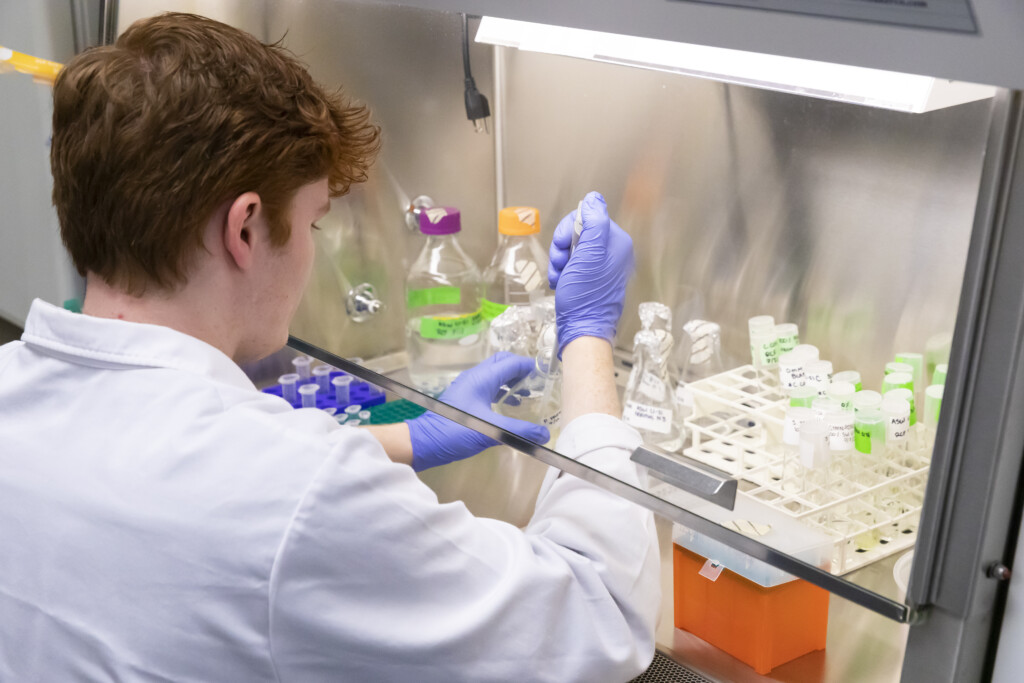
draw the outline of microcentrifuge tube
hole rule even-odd
[[[308,379],[311,375],[311,367],[312,359],[307,356],[300,356],[292,359],[292,363],[295,369],[295,372],[303,379]]]
[[[280,376],[278,381],[281,387],[282,397],[291,404],[298,402],[297,383],[301,377],[296,373],[288,373]]]
[[[352,376],[347,374],[337,376],[332,378],[331,383],[334,388],[335,394],[335,400],[338,405],[347,404],[350,400],[350,387],[353,380]]]
[[[346,407],[344,410],[347,414],[354,417],[362,410],[362,406],[359,404],[353,404]]]
[[[360,419],[356,418],[349,418],[344,424],[347,426],[358,426],[360,425],[362,421]]]
[[[316,407],[316,395],[320,388],[314,383],[302,385],[297,389],[301,397],[301,403],[302,407]]]
[[[358,418],[363,421],[369,421],[371,417],[371,412],[368,410],[362,410],[357,413]]]
[[[330,390],[330,374],[335,370],[332,366],[320,364],[312,369],[312,374],[320,391],[326,395]]]

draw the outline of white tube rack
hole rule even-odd
[[[912,427],[907,450],[891,450],[882,455],[865,455],[856,451],[832,465],[826,477],[819,471],[808,477],[794,456],[787,457],[782,446],[783,421],[788,401],[779,388],[777,379],[746,365],[688,384],[694,399],[694,412],[685,422],[691,445],[683,451],[686,456],[739,478],[739,495],[749,497],[778,510],[808,526],[824,532],[834,539],[831,572],[840,576],[914,545],[931,457],[931,445],[922,424]]]

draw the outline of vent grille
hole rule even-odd
[[[714,683],[710,680],[682,666],[661,652],[656,650],[654,659],[648,669],[641,675],[630,683]]]

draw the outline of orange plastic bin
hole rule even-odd
[[[673,553],[675,626],[697,636],[749,665],[759,674],[766,674],[779,665],[826,646],[829,595],[827,591],[795,577],[773,586],[763,586],[727,568],[714,580],[700,574],[709,559],[674,542]]]

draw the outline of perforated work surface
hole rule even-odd
[[[713,683],[712,681],[684,667],[659,651],[656,651],[654,659],[648,669],[640,676],[634,679],[630,683]]]

